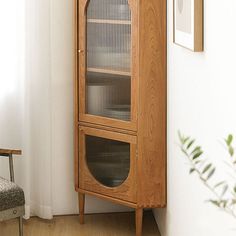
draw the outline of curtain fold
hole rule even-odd
[[[26,61],[25,71],[27,72],[25,76],[25,97],[24,102],[25,106],[25,110],[24,114],[28,116],[23,119],[29,121],[24,123],[28,131],[24,136],[25,150],[28,152],[26,158],[30,163],[30,167],[29,174],[30,178],[25,178],[30,182],[28,186],[30,190],[27,204],[30,208],[31,214],[36,215],[42,218],[51,219],[53,214],[52,209],[52,178],[51,174],[52,164],[52,152],[51,148],[52,136],[51,111],[51,55],[50,22],[50,7],[51,1],[47,0],[25,0],[26,12],[25,11],[26,21],[26,51]]]

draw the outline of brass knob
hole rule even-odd
[[[78,50],[79,53],[83,53],[85,51],[81,49]]]

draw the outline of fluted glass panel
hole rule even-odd
[[[130,110],[131,112],[131,14],[127,0],[90,0],[87,9],[87,62],[86,85],[86,113],[90,114],[128,121],[131,119]]]
[[[90,19],[104,19],[123,20],[130,20],[131,18],[131,14],[127,0],[90,0],[87,12],[87,17]]]
[[[106,24],[88,23],[87,40],[87,64],[88,68],[96,68],[113,70],[119,72],[125,72],[128,74],[130,71],[130,25],[110,24]]]
[[[111,187],[116,187],[121,185],[127,178],[129,174],[130,168],[130,144],[118,141],[86,135],[86,155],[87,165],[91,173],[97,181],[106,186]]]
[[[108,117],[110,118],[114,118],[127,121],[130,120],[130,103],[131,99],[130,95],[131,85],[129,77],[125,76],[114,75],[98,73],[93,73],[91,72],[87,74],[87,84],[86,88],[87,92],[86,94],[87,108],[87,113],[90,114]]]

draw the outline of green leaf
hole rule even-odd
[[[195,141],[196,140],[191,140],[187,146],[187,150],[188,149],[192,146]]]
[[[224,184],[226,182],[224,181],[218,183],[213,187],[216,188]]]
[[[191,153],[192,156],[195,152],[201,151],[201,147],[200,146],[196,146],[198,147],[195,147],[193,151]]]
[[[209,202],[218,207],[220,207],[220,203],[218,201],[214,200],[209,200]]]
[[[231,205],[235,205],[236,203],[236,199],[232,199]]]
[[[206,173],[212,166],[212,164],[209,164],[203,169],[202,174]]]
[[[229,135],[228,136],[226,140],[225,140],[227,145],[230,146],[233,140],[233,135],[231,134]]]
[[[221,207],[225,208],[226,207],[228,202],[226,201],[228,200],[222,200],[220,206],[221,204]]]
[[[188,154],[184,148],[181,148],[181,150],[187,157],[188,155]]]
[[[234,149],[231,145],[229,148],[229,153],[231,157],[234,155]]]
[[[196,162],[195,160],[195,165],[196,165],[202,162],[201,160],[197,160]]]
[[[208,175],[206,180],[208,180],[212,177],[215,172],[215,170],[217,169],[213,168]]]
[[[189,172],[189,174],[191,174],[197,170],[195,168],[191,168]]]
[[[180,131],[178,131],[178,135],[180,140],[182,144],[182,145],[186,144],[186,142],[191,138],[189,137],[184,137],[184,135],[182,135]]]
[[[225,185],[223,188],[221,195],[221,197],[223,197],[227,191],[228,189],[228,185]]]
[[[198,151],[200,152],[195,153],[192,159],[194,160],[200,157],[203,153],[203,151]]]
[[[181,142],[182,144],[183,142],[183,138],[181,133],[178,129],[178,135],[179,139]]]
[[[190,138],[191,137],[187,137],[183,139],[183,144],[187,144],[186,143]]]

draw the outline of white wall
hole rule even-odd
[[[218,173],[223,173],[225,169],[222,159],[227,158],[226,152],[221,144],[222,139],[229,133],[236,134],[236,112],[235,108],[236,94],[236,68],[235,64],[236,42],[236,32],[235,28],[236,16],[236,0],[230,0],[223,1],[209,0],[205,1],[205,53],[193,53],[172,43],[172,19],[173,1],[169,0],[168,3],[168,205],[167,210],[163,210],[155,211],[157,220],[163,236],[210,236],[208,235],[221,236],[223,235],[232,236],[236,234],[236,220],[222,212],[205,202],[212,196],[200,182],[196,175],[188,176],[189,166],[180,151],[177,144],[178,143],[177,130],[179,129],[186,134],[194,136],[203,147],[206,155],[218,165],[217,169]]]

